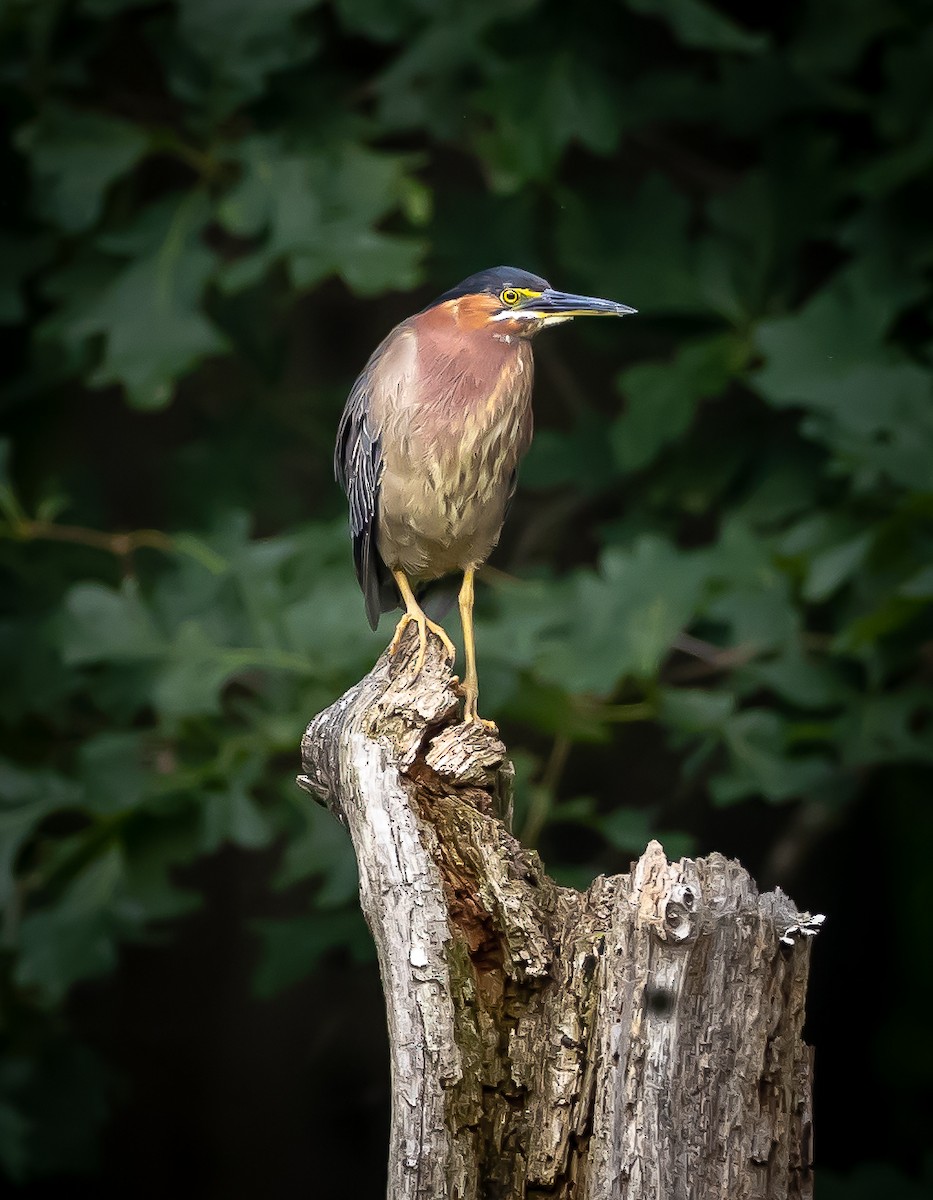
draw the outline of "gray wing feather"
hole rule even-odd
[[[380,483],[383,466],[380,435],[371,411],[371,389],[376,368],[384,347],[384,343],[373,355],[351,389],[338,429],[334,460],[335,476],[348,497],[350,530],[357,576],[364,595],[367,617],[372,628],[377,629],[380,613],[397,606],[397,591],[391,573],[379,554],[376,544],[376,533]]]

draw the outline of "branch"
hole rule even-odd
[[[303,740],[301,786],[321,799],[348,828],[359,860],[361,903],[376,943],[386,998],[393,1084],[389,1200],[540,1196],[584,1200],[720,1196],[773,1200],[810,1196],[810,1054],[801,1037],[811,932],[819,925],[779,891],[760,896],[744,869],[719,855],[669,864],[658,842],[651,843],[630,874],[596,879],[586,893],[558,887],[509,832],[511,771],[502,743],[478,726],[460,724],[455,684],[434,641],[416,678],[413,635],[405,640],[395,660],[384,655],[370,674],[310,724]]]

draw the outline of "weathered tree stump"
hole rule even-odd
[[[393,1093],[388,1195],[391,1200],[506,1200],[544,1196],[561,1200],[759,1200],[811,1197],[811,1052],[801,1039],[811,938],[821,919],[800,913],[781,891],[760,895],[742,866],[719,855],[670,863],[654,841],[628,875],[597,878],[585,894],[558,886],[548,877],[537,854],[523,848],[508,832],[511,771],[503,744],[479,726],[460,725],[454,681],[433,640],[421,676],[414,677],[414,637],[407,638],[394,661],[384,655],[369,675],[309,725],[302,743],[302,787],[319,797],[348,828],[358,857],[362,906],[376,943],[387,1005]]]

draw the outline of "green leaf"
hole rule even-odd
[[[560,633],[542,637],[536,665],[541,677],[577,691],[610,694],[622,678],[629,676],[642,679],[654,676],[676,636],[690,621],[697,610],[706,573],[702,558],[681,553],[662,539],[644,535],[629,552],[617,547],[604,552],[598,574],[579,572],[563,592],[565,608]]]
[[[735,696],[729,692],[701,689],[679,688],[661,688],[659,692],[659,717],[666,724],[686,733],[703,733],[721,730],[725,723],[735,710]]]
[[[222,556],[217,553],[202,539],[190,533],[182,533],[173,536],[172,542],[175,552],[188,556],[215,575],[223,575],[228,568],[229,564]]]
[[[610,741],[609,720],[604,708],[590,697],[576,694],[566,686],[541,681],[534,678],[497,682],[494,671],[485,670],[483,678],[484,706],[490,696],[492,700],[492,711],[502,711],[511,719],[525,724],[545,735],[559,736],[573,742],[600,744]]]
[[[929,691],[919,687],[909,687],[902,691],[867,697],[857,706],[852,706],[840,720],[838,734],[845,761],[850,766],[860,767],[888,762],[933,763],[933,708]]]
[[[847,73],[855,69],[871,44],[884,30],[898,30],[904,18],[896,8],[870,3],[853,4],[848,0],[821,0],[820,4],[803,7],[791,51],[793,61],[804,71],[818,78]]]
[[[379,42],[399,41],[417,27],[419,14],[416,6],[392,0],[335,0],[334,7],[343,25],[350,30],[370,37]]]
[[[536,432],[530,451],[521,468],[521,483],[523,487],[544,488],[569,485],[588,493],[595,493],[615,481],[616,473],[607,441],[607,426],[605,420],[585,413],[570,431],[560,431],[546,429]]]
[[[651,462],[665,445],[681,437],[688,429],[700,400],[719,395],[744,366],[747,350],[738,339],[726,335],[684,345],[669,364],[640,364],[623,372],[617,384],[626,400],[625,412],[615,421],[610,433],[610,443],[617,463],[623,471],[637,470]]]
[[[615,849],[629,852],[636,855],[641,853],[654,835],[654,824],[650,813],[646,810],[627,807],[619,807],[603,815],[597,820],[596,825],[600,832]]]
[[[840,470],[853,475],[859,490],[865,491],[889,480],[904,487],[924,491],[930,488],[929,464],[933,455],[933,373],[909,362],[886,367],[865,367],[854,370],[836,385],[828,384],[814,400],[813,409],[820,409],[803,426],[807,434],[829,445]]]
[[[573,192],[559,193],[555,233],[562,259],[592,294],[614,297],[654,316],[658,314],[708,312],[710,307],[697,284],[694,252],[688,232],[690,220],[690,203],[661,175],[652,175],[633,196],[599,192],[584,198]],[[605,230],[616,231],[607,238]]]
[[[0,907],[7,905],[12,898],[15,889],[14,866],[19,852],[45,817],[56,810],[77,806],[80,798],[80,790],[74,782],[48,769],[26,769],[0,757]]]
[[[744,648],[747,654],[757,654],[780,647],[796,635],[800,619],[795,607],[790,578],[776,565],[773,549],[742,519],[736,516],[724,523],[719,540],[706,551],[707,569],[715,583],[712,597],[704,611],[706,617],[727,627],[729,645]]]
[[[883,598],[866,612],[862,612],[842,625],[833,642],[833,650],[841,654],[873,657],[887,638],[911,627],[920,615],[929,611],[929,604],[921,599],[892,594]]]
[[[186,620],[181,624],[173,639],[170,652],[166,655],[153,686],[153,699],[159,711],[167,718],[176,719],[203,714],[212,714],[220,711],[220,693],[227,680],[245,665],[237,655],[228,653],[214,642],[197,620]]]
[[[142,757],[142,738],[138,733],[104,732],[84,742],[79,751],[79,776],[84,792],[84,801],[88,810],[98,815],[110,815],[127,811],[139,805],[144,799],[148,777]]]
[[[481,609],[476,618],[477,636],[484,648],[484,656],[501,660],[511,668],[528,667],[539,651],[542,637],[566,620],[566,583],[549,580],[507,580],[497,585],[493,594],[495,610],[493,618],[486,616]]]
[[[488,46],[490,27],[498,23],[505,24],[522,15],[534,0],[474,0],[468,5],[432,6],[413,0],[408,33],[403,38],[398,52],[380,73],[374,89],[377,97],[376,117],[381,128],[392,131],[424,129],[439,141],[462,138],[464,114],[462,79],[468,77],[486,78],[495,61]]]
[[[782,802],[815,792],[826,786],[835,769],[829,759],[821,754],[793,757],[788,753],[787,728],[778,713],[759,708],[740,711],[726,722],[723,728],[723,737],[730,761],[730,770],[717,775],[710,783],[711,794],[716,804],[727,805],[747,797],[759,795],[772,802]]]
[[[276,138],[258,136],[245,140],[236,151],[244,172],[239,183],[227,193],[218,208],[218,218],[229,231],[243,237],[262,238],[260,247],[232,264],[223,274],[222,285],[232,292],[254,284],[277,262],[285,260],[294,286],[304,290],[336,273],[361,294],[375,294],[389,287],[408,288],[418,281],[423,244],[412,238],[382,232],[374,225],[399,207],[408,193],[405,157],[376,152],[348,142],[335,150],[289,150]]]
[[[843,188],[836,161],[836,143],[829,133],[816,130],[796,136],[793,141],[769,140],[760,167],[743,173],[732,186],[714,191],[704,207],[711,232],[698,243],[696,268],[700,289],[711,305],[745,335],[751,322],[787,303],[793,282],[785,267],[795,259],[800,245],[819,236],[837,208]],[[739,64],[732,62],[730,84],[734,91],[722,97],[723,120],[741,129],[741,136],[755,136],[760,124],[753,119],[757,105],[769,103],[761,92],[772,85],[774,106],[808,108],[807,95],[798,78],[787,71],[786,63],[776,66],[776,78],[762,78],[761,62]]]
[[[853,314],[856,325],[852,332],[829,332],[833,319],[845,320],[845,308],[827,302],[810,327],[801,324],[802,318],[789,318],[759,329],[759,340],[774,360],[756,376],[758,382],[774,405],[805,404],[811,414],[803,426],[806,433],[830,446],[840,469],[855,475],[861,490],[875,486],[884,476],[904,486],[924,490],[929,486],[929,463],[933,454],[933,373],[913,363],[898,360],[871,339],[880,335],[885,317],[873,298],[859,317]],[[807,347],[807,338],[825,338],[821,345],[820,361],[815,360],[815,346]],[[822,357],[824,350],[839,350],[839,359]],[[866,340],[858,344],[859,321]]]
[[[64,666],[61,655],[49,637],[49,623],[44,613],[33,616],[19,615],[0,621],[0,659],[4,664],[4,686],[0,691],[0,717],[12,728],[28,714],[41,714],[44,720],[54,722],[67,707],[68,699],[74,688],[74,673]]]
[[[881,366],[890,359],[882,347],[884,336],[899,313],[921,294],[919,282],[907,269],[883,269],[881,264],[865,259],[841,271],[796,314],[760,323],[756,335],[757,345],[768,361],[753,377],[765,396],[775,404],[799,403],[811,399],[826,383],[836,383],[868,362]]]
[[[856,573],[863,563],[873,540],[872,534],[865,533],[824,550],[811,560],[807,577],[803,589],[804,598],[812,602],[820,602],[825,600]]]
[[[758,476],[736,510],[736,514],[752,529],[773,528],[802,513],[812,511],[817,505],[818,474],[813,461],[814,455],[801,452],[790,458],[780,446],[776,446],[772,455],[760,468]]]
[[[727,629],[729,645],[742,648],[750,655],[780,648],[797,635],[800,619],[793,602],[789,581],[775,572],[757,584],[729,583],[707,606],[706,615],[714,621],[723,623]]]
[[[203,902],[200,892],[178,886],[178,868],[195,860],[201,853],[199,795],[157,802],[153,797],[145,811],[134,814],[134,819],[123,826],[125,865],[124,887],[127,903],[145,915],[147,922],[171,920],[199,908]],[[169,755],[164,752],[160,773],[162,783],[172,784]]]
[[[302,794],[298,803],[301,827],[289,836],[275,883],[276,888],[285,888],[310,878],[318,878],[321,886],[314,896],[317,908],[334,908],[351,902],[358,892],[358,875],[355,855],[345,829],[330,813],[319,806],[308,803]],[[294,791],[294,783],[288,782],[289,793]]]
[[[896,190],[910,183],[926,171],[933,153],[933,117],[928,116],[924,127],[907,144],[898,144],[892,152],[874,159],[858,174],[857,181],[859,188],[866,196],[874,198]]]
[[[321,0],[266,0],[259,6],[249,0],[178,0],[178,34],[185,48],[196,56],[197,66],[180,58],[172,60],[170,77],[177,94],[190,101],[200,101],[216,120],[225,116],[236,107],[262,94],[268,76],[309,60],[317,46],[317,38],[295,20],[319,4]]]
[[[115,905],[123,872],[122,856],[116,845],[112,844],[81,871],[55,903],[23,918],[18,933],[19,952],[14,969],[14,977],[18,986],[31,991],[46,1005],[59,1003],[73,983],[109,972],[116,960],[115,938],[123,923]]]
[[[175,383],[208,355],[224,353],[228,342],[201,311],[205,288],[216,271],[216,257],[200,240],[207,214],[203,198],[193,192],[188,199],[164,201],[143,214],[135,226],[119,237],[108,239],[107,245],[115,251],[135,253],[136,257],[118,269],[81,306],[63,328],[65,340],[75,344],[100,335],[104,351],[89,380],[92,386],[123,385],[132,404],[141,408],[162,408],[172,400]]]
[[[667,23],[676,37],[686,46],[744,53],[759,53],[769,44],[765,35],[750,34],[721,13],[712,5],[699,0],[626,0],[627,7],[640,14],[659,17]]]
[[[248,784],[241,778],[231,780],[230,785],[222,791],[208,791],[203,795],[201,848],[206,853],[213,853],[226,841],[250,849],[260,848],[268,845],[273,836],[273,830],[268,820],[249,794]]]
[[[34,175],[38,214],[67,233],[78,233],[96,224],[102,212],[107,190],[142,158],[148,149],[148,137],[135,124],[112,115],[68,108],[56,103],[45,105],[35,120],[20,128],[15,139],[17,147],[30,158]]]
[[[933,599],[933,565],[923,567],[902,584],[898,591],[901,595],[926,599]]]
[[[98,583],[77,583],[67,592],[62,613],[57,624],[57,638],[65,664],[78,665],[103,661],[136,661],[161,657],[166,651],[166,643],[156,628],[134,582],[127,579],[118,591]]]
[[[531,181],[543,181],[550,177],[567,146],[576,141],[601,154],[609,153],[619,138],[621,108],[615,95],[614,81],[594,64],[569,51],[528,59],[500,75],[479,94],[479,105],[489,114],[490,127],[477,134],[477,145],[498,189],[512,191]],[[529,107],[527,96],[536,95],[539,102]]]
[[[737,676],[741,692],[757,693],[763,686],[770,689],[789,703],[801,708],[818,709],[839,706],[851,701],[851,692],[844,684],[842,674],[835,664],[806,656],[796,642],[791,642],[780,656],[765,662],[752,663],[742,669]]]

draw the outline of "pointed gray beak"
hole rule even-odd
[[[635,314],[638,310],[620,303],[595,297],[573,294],[547,289],[538,297],[531,298],[519,307],[530,314],[540,315],[540,320],[558,319],[563,320],[579,316],[622,316]]]

